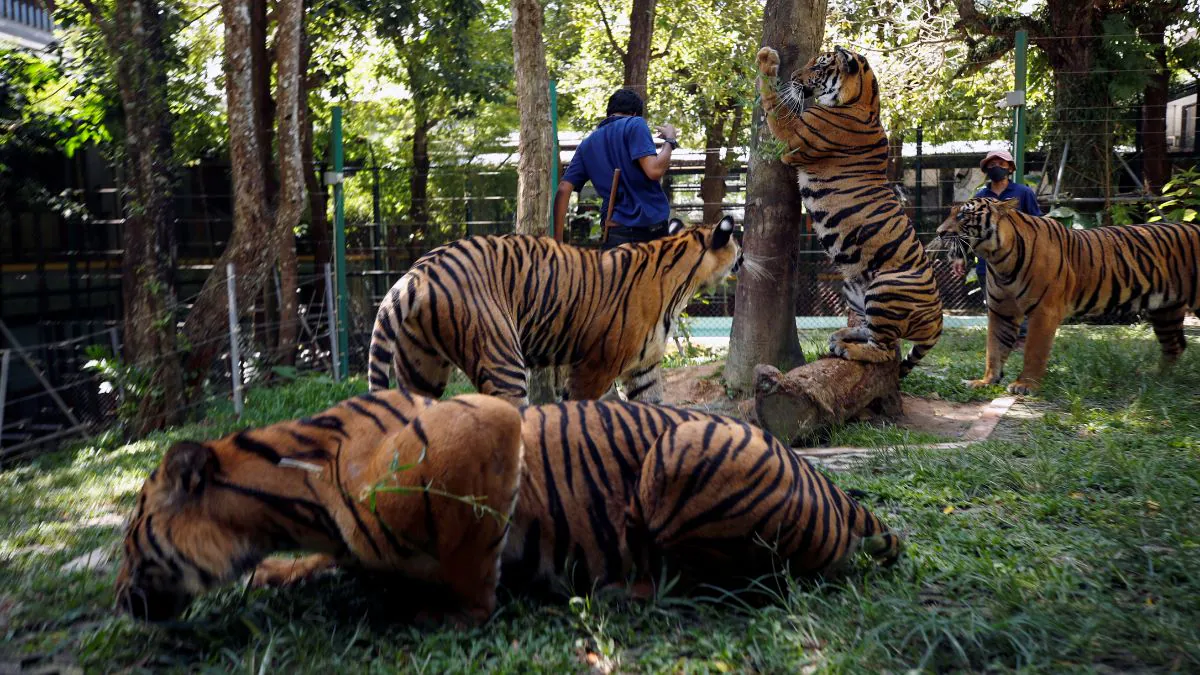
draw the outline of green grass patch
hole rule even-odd
[[[735,598],[712,603],[670,596],[648,605],[598,598],[543,603],[508,597],[491,623],[477,630],[419,629],[390,619],[400,598],[344,574],[285,590],[226,589],[199,600],[184,625],[153,629],[116,616],[111,608],[113,571],[62,571],[63,564],[95,549],[114,546],[140,483],[173,439],[214,437],[241,426],[305,415],[366,387],[361,381],[300,380],[288,386],[249,392],[243,421],[219,405],[203,421],[124,446],[78,445],[0,473],[0,664],[76,663],[88,671],[335,672],[581,672],[593,667],[623,672],[1144,671],[1200,671],[1200,346],[1195,343],[1170,375],[1157,375],[1158,346],[1148,328],[1061,328],[1042,397],[1052,413],[1027,423],[1018,441],[991,441],[952,452],[906,447],[928,441],[892,428],[866,430],[853,424],[833,433],[838,444],[857,445],[886,436],[890,449],[834,481],[867,492],[866,504],[909,537],[906,555],[896,567],[882,571],[862,560],[834,581],[771,583],[768,602],[754,606]],[[984,331],[951,330],[903,387],[911,393],[955,400],[985,400],[1002,392],[960,389],[957,380],[978,377],[983,368]],[[1015,360],[1006,370],[1006,384],[1020,369]]]

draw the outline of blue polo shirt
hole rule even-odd
[[[975,198],[988,198],[1001,201],[1006,201],[1012,199],[1018,199],[1018,211],[1033,216],[1043,216],[1042,212],[1038,204],[1035,191],[1027,186],[1010,180],[1005,189],[998,195],[991,190],[990,184],[984,187],[975,194]],[[979,256],[976,265],[977,276],[982,287],[986,272],[986,262]]]
[[[589,179],[603,201],[601,215],[606,214],[614,169],[621,169],[616,201],[611,219],[621,225],[632,227],[647,227],[666,222],[670,209],[669,203],[659,182],[648,178],[638,163],[639,158],[658,154],[646,120],[641,117],[612,116],[606,119],[581,142],[562,179],[580,189]]]

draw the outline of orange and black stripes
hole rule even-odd
[[[730,218],[713,227],[689,227],[654,242],[627,245],[603,252],[560,244],[549,238],[519,235],[469,237],[438,248],[420,259],[393,287],[379,307],[372,338],[368,375],[372,391],[389,387],[389,368],[394,367],[401,385],[435,396],[441,395],[452,365],[460,367],[480,392],[523,404],[527,398],[526,370],[533,367],[570,366],[569,392],[571,399],[596,399],[603,395],[617,378],[622,376],[632,396],[656,401],[660,395],[657,372],[673,322],[699,287],[717,282],[737,266],[739,254]]]
[[[780,95],[773,82],[778,70],[778,54],[766,47],[758,53],[762,103],[771,132],[788,146],[781,160],[797,168],[801,199],[812,219],[818,240],[844,277],[847,305],[865,324],[840,330],[830,337],[830,350],[845,358],[875,362],[894,359],[902,339],[915,344],[901,365],[901,375],[907,374],[939,340],[943,323],[940,295],[925,252],[895,193],[887,183],[888,140],[881,124],[878,82],[865,57],[840,49],[819,55],[793,73]]]
[[[1022,374],[1009,388],[1013,393],[1028,393],[1040,386],[1057,326],[1067,317],[1123,312],[1146,312],[1162,347],[1165,365],[1174,362],[1187,347],[1182,325],[1186,312],[1200,310],[1200,224],[1191,223],[1131,225],[1079,230],[1067,228],[1051,218],[1030,216],[1016,211],[1016,204],[977,197],[955,207],[937,233],[956,247],[973,249],[987,263],[988,345],[987,368],[979,386],[1000,382],[1003,365],[1014,346],[1021,321],[1028,316],[1029,328]]]
[[[127,535],[117,590],[119,604],[136,616],[154,620],[176,616],[191,598],[252,568],[272,551],[319,551],[301,562],[268,560],[256,569],[255,578],[281,583],[338,564],[445,584],[476,619],[491,613],[499,580],[513,588],[586,591],[598,586],[657,577],[663,566],[692,580],[725,585],[786,568],[799,575],[829,571],[862,545],[877,558],[895,560],[901,540],[824,476],[765,432],[731,418],[684,409],[638,403],[579,401],[520,409],[493,397],[469,396],[441,402],[395,390],[358,396],[315,416],[237,433],[212,442],[175,444],[144,486]]]

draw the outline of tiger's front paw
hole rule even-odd
[[[1028,380],[1018,379],[1011,383],[1007,388],[1008,393],[1016,395],[1030,395],[1035,393],[1038,389],[1038,384]]]
[[[980,389],[992,386],[997,382],[984,378],[986,379],[966,380],[964,382],[969,388],[976,389]]]
[[[775,77],[778,73],[778,67],[780,62],[778,52],[772,48],[768,47],[762,47],[757,54],[757,62],[760,74],[770,77]]]
[[[831,340],[829,346],[830,355],[845,359],[849,359],[848,351],[845,342]]]

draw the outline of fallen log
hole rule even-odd
[[[760,364],[755,368],[755,410],[759,424],[779,439],[794,445],[827,427],[860,418],[866,414],[894,417],[901,413],[898,362],[872,363],[853,361],[827,356],[784,373],[770,365]]]

